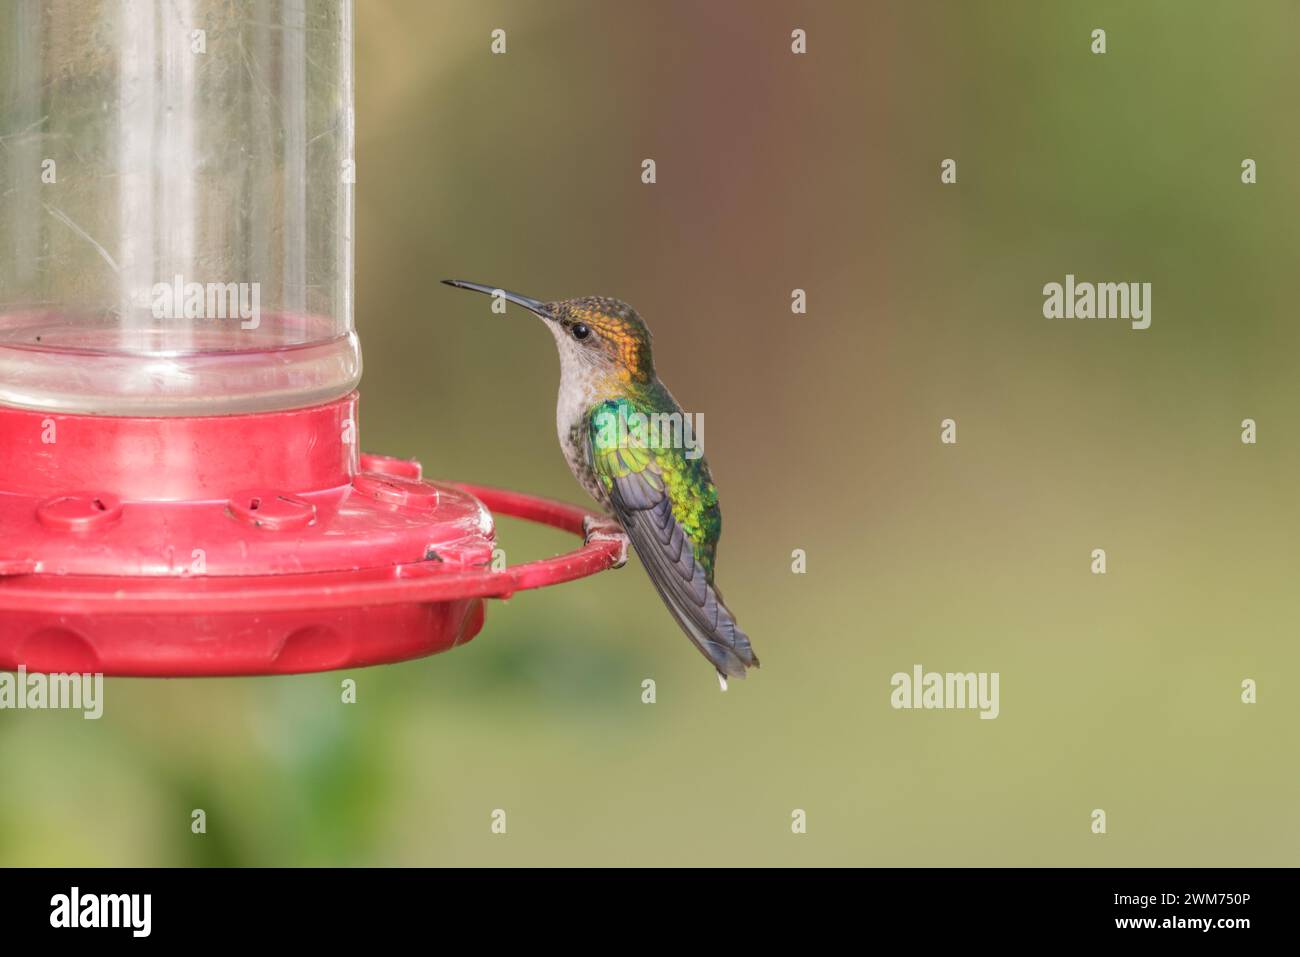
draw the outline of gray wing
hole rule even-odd
[[[744,678],[747,668],[760,666],[748,637],[738,626],[735,619],[708,578],[705,568],[695,558],[691,542],[674,515],[666,488],[660,477],[653,463],[642,472],[632,472],[612,478],[610,501],[614,515],[623,527],[662,599],[686,635],[723,676]],[[648,479],[644,473],[652,471],[654,479]]]

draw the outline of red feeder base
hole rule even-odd
[[[356,453],[356,394],[324,406],[278,413],[184,418],[132,418],[56,414],[0,407],[0,669],[147,676],[285,674],[387,663],[437,653],[469,640],[483,627],[483,599],[585,577],[618,563],[627,544],[610,520],[574,506],[500,490],[423,481],[418,462]],[[490,509],[583,535],[585,522],[598,530],[574,553],[494,571],[495,532]]]

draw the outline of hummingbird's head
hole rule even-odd
[[[638,383],[649,381],[654,375],[650,332],[635,310],[629,305],[617,299],[593,296],[550,302],[542,302],[492,286],[457,280],[443,280],[446,284],[489,294],[524,307],[543,320],[555,338],[563,367],[601,376],[612,376]]]

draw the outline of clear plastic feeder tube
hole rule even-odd
[[[6,0],[0,4],[0,404],[56,411],[114,415],[206,415],[287,409],[325,402],[351,392],[360,378],[360,353],[353,327],[353,97],[351,0]]]

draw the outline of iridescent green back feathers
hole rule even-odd
[[[648,389],[597,402],[588,413],[589,432],[588,459],[613,512],[628,535],[659,594],[685,633],[724,677],[744,677],[746,670],[759,664],[746,635],[741,631],[713,584],[717,545],[722,526],[717,492],[703,457],[691,457],[673,440],[673,415],[681,422],[681,412],[666,390],[656,382]]]
[[[671,417],[681,423],[681,412],[670,398],[663,404],[636,397],[622,397],[605,401],[592,409],[590,416],[593,468],[607,492],[612,492],[616,481],[634,478],[645,485],[650,492],[667,495],[673,516],[691,544],[695,560],[704,567],[708,582],[712,583],[717,543],[721,533],[721,518],[717,492],[703,456],[689,457],[680,446],[675,448],[669,437],[681,431]]]

